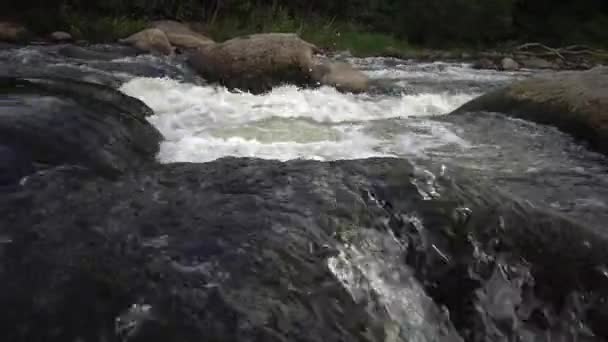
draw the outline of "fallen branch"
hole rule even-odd
[[[558,49],[556,49],[552,48],[540,43],[526,43],[515,48],[515,50],[521,51],[522,50],[533,48],[540,48],[545,50],[549,52],[550,54],[548,55],[555,55],[559,57],[560,59],[565,60],[566,58],[562,55]],[[522,51],[522,53],[528,53],[528,54],[540,56],[541,54],[537,53],[529,52]]]
[[[601,50],[595,49],[585,45],[574,45],[558,48],[552,48],[540,43],[527,43],[519,46],[515,47],[515,54],[537,57],[545,57],[556,56],[565,61],[567,60],[567,56],[578,56],[585,55],[603,58],[608,58],[608,52]],[[533,49],[535,48],[545,50],[536,52],[532,51],[523,51]]]

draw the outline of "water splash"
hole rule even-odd
[[[358,229],[347,237],[349,241],[341,248],[338,256],[328,259],[329,268],[357,302],[366,304],[373,317],[379,317],[386,316],[394,324],[389,324],[386,333],[393,336],[393,341],[462,341],[451,325],[447,313],[435,305],[415,278],[412,270],[404,265],[403,258],[406,248],[394,235],[367,229]]]

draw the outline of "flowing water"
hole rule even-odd
[[[156,112],[149,119],[165,136],[158,159],[162,162],[207,162],[228,156],[285,160],[310,159],[324,161],[378,157],[406,158],[420,167],[419,187],[420,195],[430,198],[437,195],[433,188],[434,178],[447,171],[463,172],[535,206],[555,211],[603,232],[608,219],[608,160],[553,128],[506,117],[498,113],[471,113],[455,116],[445,115],[474,97],[518,79],[529,77],[538,71],[526,70],[513,73],[475,70],[463,63],[419,63],[388,58],[347,59],[374,79],[385,83],[384,90],[358,95],[339,93],[334,88],[300,89],[294,86],[279,87],[264,95],[231,92],[222,87],[207,84],[193,73],[180,58],[124,57],[106,60],[65,58],[58,49],[38,47],[0,52],[0,59],[19,71],[38,70],[47,74],[86,73],[89,80],[118,86],[124,93],[142,100]],[[399,263],[406,249],[394,237],[376,235],[362,226],[360,236],[340,248],[340,255],[328,259],[329,268],[357,301],[364,301],[375,296],[377,305],[384,309],[395,325],[394,340],[434,341],[440,336],[454,336],[443,309],[435,306],[407,268]],[[518,295],[514,294],[489,306],[488,310],[507,310]]]
[[[451,117],[445,115],[482,93],[517,79],[528,77],[533,71],[510,73],[473,70],[469,65],[457,63],[413,63],[391,59],[372,58],[349,60],[372,78],[390,82],[391,88],[383,94],[365,95],[342,94],[329,87],[311,90],[288,86],[279,87],[264,96],[230,92],[221,87],[195,84],[171,78],[134,77],[119,88],[125,93],[141,99],[157,113],[150,120],[168,139],[162,146],[159,158],[162,162],[205,162],[226,156],[249,157],[284,160],[299,159],[331,160],[376,157],[404,157],[413,161],[426,160],[439,167],[464,169],[536,205],[552,208],[594,225],[608,222],[608,168],[605,157],[590,151],[556,129],[506,117],[496,113],[473,113]]]

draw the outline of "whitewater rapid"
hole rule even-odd
[[[478,95],[475,91],[467,93],[451,93],[447,91],[414,93],[406,93],[404,88],[399,94],[375,95],[341,93],[330,87],[314,89],[301,89],[295,86],[277,87],[267,94],[257,95],[240,92],[231,92],[222,87],[211,85],[198,85],[167,78],[135,78],[122,85],[121,91],[142,100],[157,113],[149,119],[166,137],[158,159],[163,162],[208,162],[225,156],[252,157],[282,160],[300,159],[331,160],[389,156],[404,156],[423,153],[426,149],[452,144],[467,147],[467,142],[452,132],[447,124],[424,119],[430,117],[446,114]],[[401,134],[378,128],[383,124],[394,125],[390,122],[411,119],[409,125],[414,130]],[[369,76],[385,75],[375,70],[367,70]],[[397,76],[401,83],[403,78]]]

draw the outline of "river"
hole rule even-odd
[[[469,64],[457,62],[425,63],[387,58],[367,58],[337,57],[351,63],[384,86],[368,94],[345,94],[328,87],[304,89],[289,85],[278,87],[263,95],[229,91],[222,87],[208,84],[189,68],[182,57],[133,56],[113,46],[98,46],[90,49],[99,55],[82,56],[65,46],[35,46],[0,50],[0,74],[67,76],[111,86],[146,103],[155,113],[147,119],[165,136],[156,159],[162,163],[212,163],[226,157],[241,157],[292,162],[311,160],[323,162],[365,159],[375,157],[405,159],[413,165],[414,185],[421,199],[430,201],[443,196],[437,179],[447,174],[465,175],[478,186],[487,187],[536,210],[549,212],[587,227],[600,235],[608,235],[608,159],[554,128],[507,117],[498,113],[468,113],[452,116],[447,114],[476,96],[514,81],[541,73],[535,70],[504,72],[473,69]],[[398,237],[363,227],[337,247],[337,252],[326,260],[328,268],[356,302],[375,302],[367,306],[370,311],[388,319],[384,324],[387,341],[458,341],[469,336],[443,306],[436,303],[412,268],[402,265],[402,259],[409,249]],[[517,336],[487,333],[486,340],[523,341],[552,340],[551,336],[526,327],[526,323],[514,318],[517,303],[523,301],[524,291],[516,285],[526,283],[528,268],[525,263],[496,261],[499,267],[492,272],[478,294],[477,308],[493,319],[511,325]],[[584,336],[565,323],[553,332],[555,337],[565,341],[572,336]],[[425,224],[417,215],[403,218],[422,232]],[[449,259],[437,245],[431,245],[440,257]],[[500,330],[502,326],[489,324],[493,329]]]

